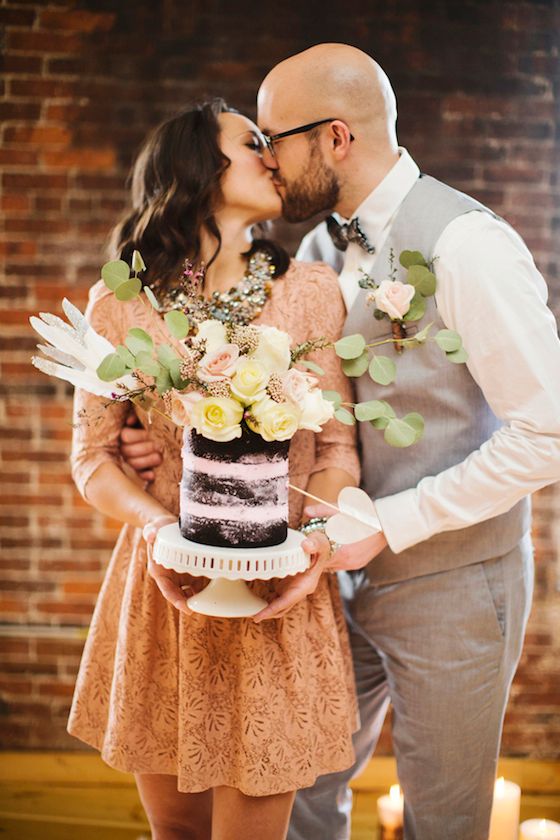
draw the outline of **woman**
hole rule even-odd
[[[178,518],[181,430],[155,413],[150,430],[164,454],[148,492],[122,472],[117,443],[129,409],[122,403],[100,410],[100,399],[78,390],[72,458],[74,479],[85,498],[100,511],[124,522],[97,602],[80,669],[68,727],[70,733],[100,750],[105,761],[118,769],[133,772],[155,839],[186,838],[229,840],[250,837],[285,838],[295,789],[311,785],[318,775],[343,769],[354,762],[350,736],[357,722],[351,663],[335,578],[324,574],[315,593],[280,619],[257,624],[250,619],[217,619],[191,613],[183,602],[178,611],[164,596],[166,580],[156,582],[147,571],[147,549],[141,533],[153,536],[159,527]],[[260,156],[257,128],[248,120],[216,101],[185,112],[165,122],[148,141],[133,169],[133,210],[116,231],[116,246],[126,260],[138,248],[148,267],[144,282],[150,284],[165,308],[182,305],[177,282],[185,257],[207,264],[203,295],[227,291],[243,277],[262,303],[249,308],[247,322],[269,324],[289,332],[294,343],[322,335],[337,337],[345,314],[334,273],[324,265],[292,263],[277,245],[248,237],[250,226],[279,215],[282,205]],[[342,486],[358,481],[358,465],[352,430],[332,420],[320,435],[298,431],[290,446],[290,482],[334,500]],[[100,281],[91,290],[87,316],[94,328],[115,344],[122,342],[130,326],[138,325],[167,342],[162,316],[135,301],[118,304]],[[348,390],[333,352],[322,352],[316,356],[326,371],[322,387]],[[260,284],[258,266],[272,257],[276,272],[268,298]],[[300,526],[303,498],[295,492],[290,499],[290,526]],[[265,597],[273,593],[274,582],[254,582],[253,589]],[[151,422],[137,409],[141,423]]]

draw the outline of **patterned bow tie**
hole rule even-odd
[[[336,248],[342,251],[346,251],[349,243],[353,242],[370,254],[374,254],[376,251],[375,247],[371,245],[361,228],[357,216],[349,222],[341,225],[332,215],[326,218],[327,229]]]

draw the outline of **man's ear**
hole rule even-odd
[[[348,126],[342,120],[334,120],[329,127],[330,135],[329,139],[332,153],[339,160],[343,160],[348,155],[353,138]]]

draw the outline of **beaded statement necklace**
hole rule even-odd
[[[187,260],[185,274],[177,286],[163,292],[157,281],[150,287],[158,299],[162,313],[175,309],[183,311],[192,322],[196,324],[208,319],[216,319],[226,323],[232,323],[238,325],[247,325],[261,314],[263,308],[272,291],[275,267],[269,254],[264,251],[257,251],[250,257],[246,271],[240,283],[225,292],[214,291],[210,298],[206,298],[199,292],[205,272],[193,273],[192,266]]]

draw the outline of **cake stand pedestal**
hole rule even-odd
[[[204,545],[186,539],[181,535],[179,525],[175,523],[163,527],[158,531],[153,551],[154,561],[165,567],[181,573],[210,578],[210,583],[203,591],[192,596],[187,602],[189,609],[208,616],[233,618],[253,616],[266,606],[267,602],[253,594],[246,584],[248,580],[279,578],[297,574],[308,569],[309,557],[300,547],[306,535],[289,528],[287,539],[279,545],[263,548],[235,548]]]

